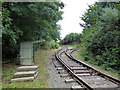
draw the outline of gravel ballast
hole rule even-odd
[[[79,85],[77,82],[65,83],[66,78],[67,79],[71,79],[71,77],[69,76],[61,77],[59,73],[59,70],[56,69],[59,68],[54,66],[56,65],[57,66],[61,66],[61,65],[55,58],[53,54],[51,57],[49,57],[46,63],[47,69],[47,71],[49,75],[49,82],[50,88],[67,88],[67,90],[71,90],[71,87],[74,86]]]

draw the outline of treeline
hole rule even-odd
[[[62,39],[60,43],[64,45],[68,44],[72,44],[79,43],[81,42],[80,37],[81,39],[81,34],[77,33],[69,33],[71,34],[66,35],[64,39],[63,40]]]
[[[85,23],[81,23],[81,26],[84,27],[83,33],[81,38],[82,50],[83,48],[82,54],[84,58],[85,61],[88,61],[94,64],[102,66],[107,70],[115,69],[119,71],[120,74],[120,16],[119,18],[120,3],[118,2],[100,2],[98,3],[93,4],[95,5],[89,6],[89,8],[81,18],[84,22]]]
[[[10,58],[8,59],[15,57],[19,52],[19,46],[22,41],[31,41],[44,39],[46,41],[41,44],[44,45],[49,45],[46,43],[50,42],[52,42],[52,45],[50,44],[51,46],[56,47],[57,44],[56,43],[60,38],[60,31],[61,27],[57,24],[56,23],[60,20],[62,20],[62,16],[63,12],[59,10],[61,9],[65,6],[64,5],[61,1],[61,3],[57,2],[35,2],[37,3],[31,2],[3,2],[2,5],[2,55],[3,59],[6,58]]]

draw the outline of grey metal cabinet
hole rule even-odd
[[[33,42],[28,41],[26,42],[22,42],[20,46],[20,64],[23,65],[32,65],[33,61]]]

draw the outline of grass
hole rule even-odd
[[[117,76],[119,76],[116,70],[112,70],[108,71],[103,68],[103,67],[96,65],[93,64],[89,62],[85,61],[84,60],[82,56],[80,55],[80,51],[78,51],[73,54],[73,55],[80,60],[84,62],[97,69],[101,71],[106,74],[116,78],[119,79],[119,77]]]
[[[120,79],[119,75],[116,70],[112,70],[108,71],[103,68],[103,67],[96,65],[95,65],[92,63],[86,61],[85,62],[83,58],[81,48],[80,50],[72,54],[75,56],[75,57],[84,62],[97,69],[108,75],[109,75],[118,79]],[[76,45],[65,45],[71,49],[72,48],[76,48]],[[78,45],[77,44],[77,46],[78,46]]]
[[[1,90],[2,86],[2,83],[0,81],[0,90]]]
[[[39,73],[37,77],[34,81],[26,81],[18,82],[10,83],[10,81],[13,77],[14,73],[16,72],[16,68],[20,66],[21,65],[17,65],[13,63],[7,64],[3,64],[2,69],[2,88],[45,88],[49,87],[48,77],[49,79],[49,77],[47,73],[46,66],[46,61],[51,54],[56,50],[54,49],[50,50],[39,50],[35,51],[34,56],[34,61],[35,65],[38,65],[39,67]]]
[[[69,47],[69,49],[77,48],[81,46],[79,44],[75,44],[73,45],[63,45]]]

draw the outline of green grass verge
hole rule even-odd
[[[120,79],[120,77],[116,70],[112,70],[108,71],[106,70],[101,66],[95,65],[92,63],[85,61],[84,61],[82,53],[83,52],[81,48],[80,50],[72,54],[75,56],[75,57],[84,62],[97,69],[103,72],[104,73],[109,75],[118,79]],[[75,48],[77,48],[81,46],[77,44],[78,45],[64,45],[66,46],[70,48],[70,49]]]
[[[74,47],[74,45],[63,45],[70,48],[69,49],[75,48]]]
[[[69,47],[69,49],[78,48],[80,47],[80,44],[75,44],[71,45],[63,45]]]
[[[4,64],[2,67],[2,88],[45,88],[49,87],[49,85],[48,78],[49,78],[47,73],[46,66],[46,61],[50,55],[54,52],[55,52],[55,48],[53,51],[53,49],[51,50],[39,50],[35,51],[34,56],[34,61],[35,65],[39,65],[39,73],[37,77],[34,81],[26,81],[18,82],[10,83],[10,81],[13,77],[14,73],[16,72],[16,68],[20,66],[21,65],[17,65],[13,63],[8,64]]]
[[[0,81],[0,90],[2,89],[2,83]]]

